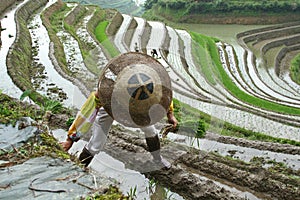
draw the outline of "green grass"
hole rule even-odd
[[[10,123],[14,125],[18,119],[24,116],[26,116],[36,120],[41,119],[43,113],[36,109],[34,106],[30,105],[22,104],[19,102],[15,101],[10,97],[4,94],[0,94],[0,123],[3,124],[8,124]]]
[[[96,28],[95,30],[95,34],[98,41],[101,43],[106,40],[108,40],[108,38],[105,32],[106,29],[109,23],[108,21],[102,21],[104,22],[100,22]]]
[[[212,76],[218,79],[221,84],[234,96],[244,102],[250,105],[267,110],[285,114],[300,115],[300,109],[284,105],[279,104],[262,99],[252,96],[239,89],[234,83],[223,68],[222,64],[219,58],[219,53],[216,45],[215,44],[216,40],[213,38],[203,37],[199,34],[194,32],[190,32],[191,35],[194,41],[204,48],[208,52],[210,56],[212,61],[212,65],[208,66],[200,66],[203,67],[211,67],[211,71],[215,74],[208,76]]]
[[[96,38],[104,47],[107,51],[111,57],[115,57],[121,53],[115,48],[115,47],[109,39],[107,35],[106,34],[106,29],[109,23],[108,21],[103,21],[99,23],[95,29],[95,32]]]
[[[291,62],[290,72],[292,80],[299,84],[300,84],[300,54],[299,54],[293,58]]]
[[[198,66],[205,78],[210,84],[215,85],[216,85],[216,80],[221,78],[220,77],[216,77],[214,76],[218,74],[215,67],[213,67],[214,64],[209,53],[210,45],[210,41],[207,36],[202,35],[198,34],[191,34],[191,35],[193,39],[197,43],[193,43],[192,52],[194,60],[195,58],[195,63],[198,63]]]

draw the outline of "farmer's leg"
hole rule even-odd
[[[148,147],[148,149],[152,156],[155,162],[162,164],[164,167],[169,168],[171,167],[171,164],[161,156],[160,151],[160,141],[158,135],[158,130],[152,125],[153,126],[144,127],[140,129],[145,133],[146,142]]]
[[[113,122],[113,120],[111,116],[102,108],[100,108],[100,109],[97,116],[95,121],[92,127],[92,135],[88,143],[84,148],[81,153],[79,157],[79,160],[86,166],[88,166],[94,156],[102,150],[106,142],[107,136]]]

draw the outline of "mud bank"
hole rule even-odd
[[[294,199],[300,196],[299,186],[300,184],[299,178],[291,178],[300,176],[300,172],[290,169],[286,169],[288,172],[283,169],[272,167],[267,169],[256,163],[246,163],[238,160],[230,159],[218,155],[196,150],[189,147],[178,145],[173,143],[163,142],[162,147],[162,153],[168,160],[172,162],[172,168],[169,170],[164,170],[152,163],[150,154],[147,152],[147,148],[142,134],[135,132],[132,133],[119,127],[114,127],[109,136],[105,151],[115,158],[125,163],[125,167],[139,171],[144,174],[150,179],[153,178],[161,184],[187,199],[243,199],[247,195],[234,192],[227,188],[236,188],[240,191],[245,191],[261,199]],[[223,184],[229,186],[224,188]]]
[[[205,136],[208,138],[215,141],[227,144],[233,144],[239,146],[253,148],[261,150],[266,150],[274,152],[290,154],[295,155],[300,155],[300,147],[295,146],[287,144],[282,144],[269,142],[253,141],[247,140],[242,138],[238,138],[227,136],[221,136],[217,134],[211,133],[209,133]]]
[[[17,33],[15,41],[10,50],[7,57],[7,67],[8,73],[14,82],[20,89],[24,91],[29,89],[33,89],[32,83],[30,82],[32,74],[31,75],[32,55],[32,43],[30,34],[28,29],[26,25],[29,19],[34,12],[46,4],[47,0],[33,0],[29,1],[16,12],[17,20]]]

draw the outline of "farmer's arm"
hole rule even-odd
[[[177,126],[178,122],[175,116],[174,117],[174,113],[173,110],[174,112],[173,100],[170,105],[169,109],[167,113],[168,122],[172,124],[173,124],[173,128],[175,128]]]
[[[101,106],[97,92],[92,92],[81,108],[72,124],[69,129],[67,133],[67,137],[66,141],[61,143],[62,146],[65,151],[69,150],[72,146],[74,142],[79,140],[80,138],[80,132],[83,133],[87,132],[90,128],[92,124],[93,123],[98,111]]]

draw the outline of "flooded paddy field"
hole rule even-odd
[[[221,130],[207,130],[206,136],[201,139],[191,136],[186,136],[186,132],[180,129],[175,133],[171,132],[166,138],[162,138],[163,154],[173,164],[170,171],[161,170],[159,166],[153,167],[146,148],[143,134],[138,130],[133,130],[115,123],[104,151],[98,155],[91,165],[91,169],[119,182],[120,189],[125,194],[136,186],[137,190],[137,199],[150,199],[155,196],[159,198],[180,199],[291,199],[300,195],[299,186],[299,172],[300,164],[299,155],[300,147],[295,145],[256,141],[221,135]],[[300,113],[291,115],[261,108],[250,104],[235,96],[215,77],[216,83],[212,84],[195,61],[193,50],[194,43],[187,30],[199,32],[211,36],[220,38],[220,56],[225,72],[243,92],[261,99],[298,109],[300,104],[299,91],[291,81],[276,75],[274,67],[259,65],[259,57],[250,50],[256,47],[245,41],[245,36],[236,38],[236,34],[270,26],[215,25],[183,26],[188,30],[173,28],[162,23],[122,14],[122,21],[110,21],[121,25],[113,36],[109,39],[122,54],[132,50],[137,41],[140,49],[149,54],[152,49],[158,49],[159,61],[169,73],[174,91],[174,98],[213,117],[246,129],[277,138],[287,139],[300,142]],[[61,55],[65,55],[66,65],[71,74],[67,74],[61,69],[53,52],[54,43],[50,39],[48,31],[43,22],[41,15],[58,1],[51,0],[38,11],[34,12],[26,24],[32,40],[32,56],[35,73],[31,81],[36,91],[51,98],[59,100],[67,107],[80,108],[87,96],[96,86],[98,76],[87,67],[77,38],[67,31],[62,20],[56,34],[63,48]],[[18,99],[23,92],[13,82],[6,69],[6,57],[18,33],[14,12],[29,1],[23,1],[2,16],[1,21],[2,28],[1,37],[3,45],[0,50],[1,83],[0,88],[1,92]],[[103,47],[87,29],[87,25],[95,12],[91,11],[79,18],[81,26],[75,31],[77,35],[95,47],[93,52],[89,52],[93,57],[99,71],[106,65],[110,58],[102,51]],[[66,19],[77,7],[78,3],[66,3],[67,12],[59,13]],[[56,138],[61,141],[65,139],[65,130],[53,129]],[[82,149],[86,142],[82,141],[69,151],[75,155]],[[12,131],[13,127],[2,127],[1,131],[18,134],[17,130]],[[136,29],[130,29],[132,23],[137,23]],[[275,55],[272,50],[265,55]],[[149,39],[141,36],[148,35]]]

